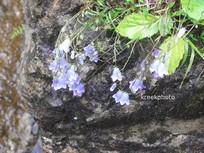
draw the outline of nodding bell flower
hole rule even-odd
[[[85,84],[77,84],[79,85],[75,85],[73,88],[73,94],[74,96],[78,96],[80,97],[83,95],[81,94],[85,92],[84,85]]]
[[[80,54],[78,57],[79,62],[82,66],[84,63],[84,61],[86,58],[84,54]]]
[[[98,53],[95,49],[95,48],[90,45],[87,45],[85,48],[84,46],[85,56],[88,56],[90,59],[90,61],[98,62],[99,59],[98,54]]]
[[[120,68],[115,67],[113,70],[113,72],[111,76],[113,82],[117,81],[115,80],[122,81],[122,77],[123,77],[119,69]]]
[[[117,83],[113,83],[110,89],[110,91],[114,91],[117,85],[115,84]]]
[[[140,64],[140,67],[143,68],[144,68],[146,63],[145,63],[144,59]]]
[[[129,105],[129,94],[126,92],[119,90],[117,93],[112,96],[115,100],[117,102],[115,103],[120,103],[122,105],[126,104]]]
[[[62,52],[62,50],[66,53],[68,53],[70,51],[71,43],[70,39],[65,39],[67,40],[64,40],[62,44],[59,45],[59,50],[61,50]]]
[[[85,48],[84,46],[85,56],[91,57],[89,56],[91,55],[96,51],[95,48],[90,45],[87,45]]]
[[[54,89],[55,90],[61,89],[62,88],[66,89],[67,85],[65,81],[63,76],[62,76],[54,80],[53,81],[52,86]]]
[[[153,55],[156,59],[157,58],[160,56],[160,50],[159,49],[155,49],[153,53]]]
[[[134,94],[139,90],[141,90],[146,87],[143,85],[143,81],[140,80],[135,78],[135,79],[129,82],[130,83],[129,88],[130,88],[132,93]]]
[[[55,59],[51,62],[49,66],[49,70],[51,71],[53,76],[52,86],[54,90],[63,89],[61,88],[66,89],[68,86],[69,91],[73,91],[73,96],[77,96],[81,97],[82,95],[85,91],[84,84],[81,83],[81,78],[77,72],[77,69],[81,67],[80,66],[84,64],[87,55],[89,57],[90,61],[98,62],[99,58],[98,53],[95,49],[95,48],[90,45],[89,45],[85,47],[84,48],[85,53],[77,52],[76,50],[72,50],[70,54],[66,54],[70,51],[71,43],[70,39],[67,39],[63,41],[64,42],[57,47],[59,48],[55,48],[53,52],[55,55]],[[69,59],[69,58],[66,57],[70,55],[70,59],[72,59],[70,63],[68,63]]]
[[[163,75],[168,75],[168,69],[165,63],[164,63],[159,60],[155,60],[150,66],[150,68],[149,68],[152,73],[153,71],[153,75],[155,78],[159,77],[163,78],[165,76]]]

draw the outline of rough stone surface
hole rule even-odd
[[[28,103],[30,107],[30,111],[39,122],[43,132],[44,152],[69,153],[107,153],[128,153],[141,152],[150,153],[166,152],[170,153],[181,152],[197,153],[204,152],[204,117],[204,105],[203,101],[204,95],[204,75],[201,73],[204,68],[203,64],[199,62],[195,64],[187,76],[181,89],[179,91],[179,86],[185,72],[185,68],[181,69],[174,75],[157,82],[156,86],[146,85],[147,89],[145,95],[170,95],[176,98],[173,100],[145,100],[137,97],[131,96],[131,101],[129,106],[121,106],[115,103],[111,96],[113,95],[108,90],[111,85],[111,81],[110,77],[113,66],[106,65],[94,76],[86,82],[86,92],[82,98],[73,97],[69,91],[65,90],[54,91],[51,87],[52,78],[48,66],[52,58],[51,54],[60,30],[65,23],[64,17],[71,16],[75,14],[80,8],[82,1],[78,0],[68,0],[64,1],[60,0],[24,0],[23,3],[26,22],[25,47],[21,57],[19,68],[18,86],[22,96]],[[130,64],[126,67],[125,76],[128,80],[136,71],[134,66],[138,65],[137,56],[136,54],[131,57]],[[123,54],[121,59],[118,59],[121,65],[126,61],[122,60],[130,55],[128,54]],[[100,63],[94,67],[95,69],[100,66]],[[141,56],[147,53],[140,53]]]

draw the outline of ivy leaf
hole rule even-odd
[[[140,40],[147,37],[150,37],[155,34],[159,31],[159,25],[158,27],[159,19],[161,19],[157,16],[154,16],[148,13],[147,14],[139,13],[133,13],[133,14],[126,16],[119,24],[116,29],[117,34],[118,33],[122,36],[127,37],[132,40]]]
[[[199,22],[199,20],[203,20],[204,18],[204,0],[181,0],[181,2],[182,8],[187,15],[191,18]]]
[[[168,38],[161,44],[160,48],[161,50],[164,54],[168,53],[169,54],[169,58],[167,62],[166,60],[166,64],[168,69],[168,74],[170,75],[174,73],[176,69],[179,65],[179,64],[183,57],[185,50],[185,42],[184,38],[177,38],[176,36],[172,36]]]

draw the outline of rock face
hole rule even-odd
[[[52,52],[60,30],[65,23],[65,18],[73,15],[78,12],[83,3],[81,0],[68,0],[64,1],[60,0],[23,0],[26,23],[25,42],[25,47],[21,57],[19,68],[18,84],[20,93],[28,103],[30,107],[30,111],[35,118],[39,120],[42,131],[45,152],[69,153],[94,153],[99,152],[104,153],[108,152],[119,153],[150,152],[154,153],[163,152],[194,152],[196,153],[204,151],[204,105],[203,101],[204,95],[204,75],[200,72],[204,69],[204,64],[199,63],[195,64],[186,78],[180,91],[179,86],[185,72],[185,68],[180,70],[172,76],[158,81],[156,87],[147,86],[146,95],[169,95],[175,97],[171,100],[152,100],[147,97],[131,97],[130,105],[126,106],[121,106],[115,103],[109,90],[111,83],[110,75],[111,75],[113,66],[107,64],[90,79],[86,83],[86,91],[82,98],[73,97],[71,93],[67,90],[54,91],[51,86],[52,78],[51,74],[48,68],[49,63],[52,59]],[[132,67],[138,64],[137,59],[132,55],[129,65],[124,72],[127,78],[136,70]],[[125,58],[130,55],[123,54]],[[101,67],[99,63],[96,67]],[[124,63],[123,59],[119,60]]]

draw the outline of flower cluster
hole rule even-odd
[[[128,106],[129,102],[129,94],[126,92],[119,90],[117,93],[112,96],[115,100],[117,104],[118,102],[122,105],[127,104]],[[115,81],[122,81],[123,75],[122,77],[122,73],[120,72],[119,68],[115,67],[113,70],[113,72],[111,76],[113,82],[114,82],[111,87],[110,90],[110,91],[114,91],[116,89],[117,83],[116,85]]]
[[[129,94],[127,92],[120,90],[118,90],[117,93],[115,93],[112,97],[115,99],[116,103],[120,103],[122,105],[126,104],[129,105]],[[145,86],[143,84],[143,80],[135,78],[135,79],[129,82],[129,88],[134,95],[138,90],[141,90],[145,88]],[[122,75],[121,70],[120,72],[119,68],[115,67],[113,70],[113,72],[111,76],[113,82],[114,82],[111,87],[110,90],[110,91],[114,91],[115,90],[117,86],[116,81],[122,81],[123,76]],[[144,67],[144,63],[141,63],[141,67]]]
[[[153,72],[153,77],[156,78],[161,77],[159,78],[163,78],[165,76],[163,75],[168,75],[168,70],[167,66],[166,66],[169,59],[169,55],[168,53],[164,54],[163,52],[163,55],[159,49],[155,49],[153,53],[154,61],[150,64],[149,69],[152,74]],[[129,81],[129,88],[132,94],[136,94],[139,90],[143,90],[145,87],[143,83],[143,80],[145,80],[145,75],[144,77],[145,72],[146,68],[145,70],[146,65],[145,61],[142,61],[140,64],[140,72],[137,74],[140,76],[135,78],[131,81]],[[127,104],[128,106],[129,102],[129,96],[128,92],[122,91],[123,90],[118,90],[112,97],[115,99],[116,103],[120,103],[122,105]],[[113,83],[110,89],[110,91],[114,91],[116,89],[117,85],[116,81],[122,81],[123,77],[121,72],[120,72],[119,68],[115,67],[111,76]]]
[[[73,91],[73,95],[81,97],[84,92],[85,92],[85,88],[83,83],[81,83],[81,78],[77,71],[80,66],[83,65],[87,55],[90,59],[90,61],[98,62],[99,58],[98,57],[98,53],[95,49],[95,48],[89,45],[84,48],[84,53],[78,53],[72,50],[70,54],[70,51],[71,43],[69,39],[66,39],[63,43],[59,45],[60,46],[53,51],[54,55],[55,53],[55,58],[50,64],[48,69],[52,71],[53,77],[52,87],[56,90],[61,89],[65,89],[68,87],[70,91]],[[71,60],[70,61],[70,62],[67,61]]]
[[[155,50],[153,54],[153,55],[155,58],[155,59],[151,65],[150,65],[149,69],[152,74],[153,72],[153,77],[156,78],[160,77],[162,78],[165,76],[163,75],[168,75],[168,69],[166,65],[167,60],[168,62],[169,56],[167,52],[165,55],[162,55],[160,51],[161,50],[156,49]]]
[[[71,46],[71,41],[67,38],[63,43],[58,46],[53,52],[55,56],[54,60],[50,64],[48,69],[52,71],[53,77],[52,87],[56,90],[69,88],[69,91],[73,91],[73,96],[77,96],[81,97],[85,90],[85,84],[81,83],[82,79],[78,73],[78,69],[84,64],[86,59],[89,59],[89,61],[98,62],[99,58],[98,53],[94,47],[90,45],[85,46],[83,52],[77,52],[73,50],[70,50]],[[136,94],[139,90],[143,90],[145,87],[142,80],[145,80],[145,68],[146,64],[144,60],[140,64],[140,73],[138,73],[139,77],[135,77],[133,80],[129,81],[129,92],[125,91],[119,89],[112,97],[114,98],[116,103],[120,103],[122,105],[126,104],[129,105],[130,101],[129,94]],[[155,49],[153,55],[155,59],[151,64],[149,68],[150,72],[152,73],[155,78],[161,77],[162,78],[166,75],[168,75],[168,69],[166,63],[169,59],[168,53],[162,54],[159,49]],[[110,88],[112,92],[116,89],[118,84],[122,81],[124,77],[118,67],[114,67],[111,77],[113,83]]]

